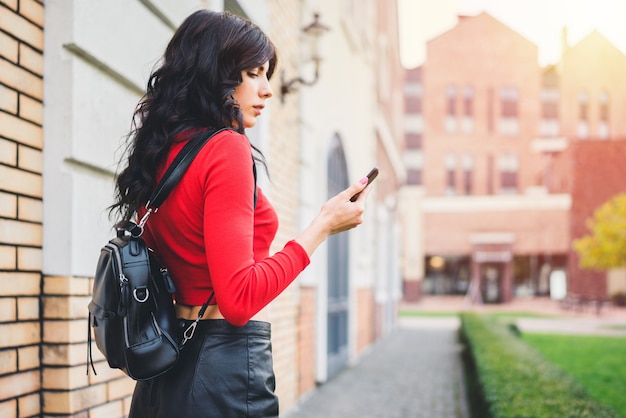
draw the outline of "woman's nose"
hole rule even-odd
[[[263,97],[267,99],[272,97],[273,95],[273,91],[269,82],[269,80],[265,79],[266,80],[262,88],[261,92]]]

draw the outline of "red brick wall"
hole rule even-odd
[[[573,240],[590,232],[586,226],[586,221],[598,207],[615,195],[621,192],[626,192],[626,140],[614,141],[574,141],[571,145],[571,171],[572,187],[571,236]],[[578,265],[578,255],[570,248],[568,271],[568,291],[575,293],[582,294],[592,297],[606,297],[606,274],[602,272],[581,269]]]
[[[473,212],[465,212],[459,211],[453,212],[425,213],[424,234],[425,250],[427,255],[447,254],[470,254],[472,250],[472,245],[469,238],[472,233],[497,232],[507,232],[515,235],[515,242],[513,247],[515,254],[531,254],[535,253],[560,254],[567,252],[569,216],[566,210],[555,209],[551,210],[544,209],[528,210],[502,210],[495,199],[491,204],[492,208]],[[459,206],[463,205],[462,197],[457,202]]]
[[[315,305],[317,288],[313,286],[300,286],[300,309],[298,333],[298,344],[299,388],[298,392],[300,396],[314,389],[316,385],[315,370],[315,343],[316,339],[315,330]]]
[[[466,154],[472,155],[474,160],[472,194],[489,194],[493,175],[494,192],[498,192],[500,177],[497,168],[498,155],[513,153],[519,157],[518,190],[522,194],[526,187],[536,185],[544,166],[540,155],[532,152],[529,143],[538,135],[540,72],[537,63],[537,47],[526,39],[489,15],[482,13],[477,16],[465,18],[451,30],[427,43],[427,59],[423,69],[424,93],[424,117],[425,129],[423,138],[424,162],[423,182],[427,196],[445,195],[447,173],[445,159],[447,154],[454,154],[456,158],[456,189],[458,194],[464,194],[461,157]],[[519,93],[518,108],[519,135],[510,136],[500,135],[498,127],[501,111],[499,90],[504,87],[515,87]],[[473,118],[474,128],[472,133],[464,133],[460,127],[464,110],[463,91],[465,87],[473,88]],[[457,127],[454,133],[446,132],[444,123],[447,113],[446,89],[449,85],[456,88],[455,102]],[[494,158],[494,165],[490,167],[489,158]]]

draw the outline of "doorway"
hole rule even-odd
[[[348,361],[348,340],[349,288],[348,274],[349,258],[349,235],[344,233],[330,236],[328,240],[328,266],[327,277],[328,281],[327,338],[327,377],[331,377],[346,366]],[[327,171],[327,188],[328,198],[332,197],[349,186],[346,159],[340,138],[336,135],[332,138],[328,160]]]

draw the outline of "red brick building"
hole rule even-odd
[[[605,274],[580,270],[571,242],[586,233],[585,221],[600,204],[626,187],[623,183],[623,142],[616,140],[626,134],[626,57],[596,31],[572,47],[564,46],[562,61],[542,69],[538,64],[537,46],[485,12],[475,16],[460,16],[456,27],[428,42],[426,61],[420,68],[408,71],[406,85],[406,135],[407,189],[420,190],[419,202],[415,208],[419,213],[423,242],[416,246],[424,263],[422,279],[405,278],[405,298],[414,300],[422,293],[465,293],[473,299],[494,302],[507,302],[517,295],[548,295],[555,284],[553,272],[566,273],[568,290],[596,298],[607,297]]]
[[[614,140],[610,141],[578,141],[572,142],[569,155],[572,183],[571,187],[572,203],[570,233],[572,238],[578,238],[588,233],[586,222],[596,209],[615,195],[626,191],[624,180],[626,176],[626,140]],[[612,290],[609,285],[606,272],[581,269],[578,265],[579,257],[575,250],[571,249],[568,256],[568,290],[572,293],[596,300],[600,300],[610,296],[617,291],[625,291],[619,288]]]

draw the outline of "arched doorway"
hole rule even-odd
[[[328,265],[327,278],[328,282],[327,337],[327,352],[328,356],[327,369],[328,377],[332,376],[344,367],[348,361],[348,316],[349,312],[348,253],[349,247],[348,234],[343,233],[330,236],[328,240]],[[335,135],[332,140],[328,157],[327,170],[327,191],[329,199],[348,187],[348,176],[346,160],[342,144],[339,136]]]

